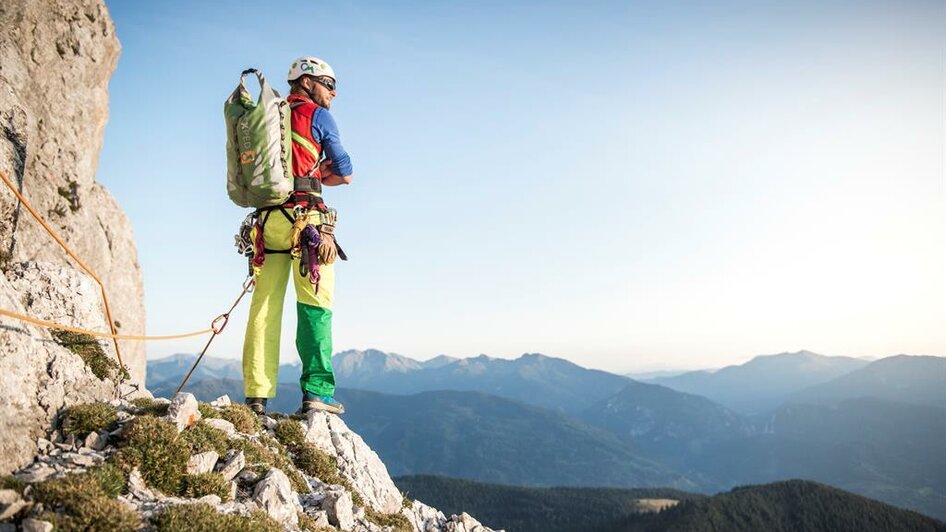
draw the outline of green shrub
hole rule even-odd
[[[90,481],[89,474],[78,474],[33,484],[32,496],[36,501],[42,503],[47,511],[40,518],[52,522],[57,531],[105,530],[119,532],[131,532],[137,530],[140,524],[138,515],[117,500],[109,498],[98,482]]]
[[[301,424],[297,421],[292,419],[283,419],[278,422],[274,430],[275,437],[281,444],[290,449],[301,446],[305,443],[305,436],[303,432]]]
[[[202,474],[184,476],[181,494],[186,497],[193,498],[199,498],[211,494],[219,496],[222,501],[229,501],[231,492],[230,482],[226,481],[219,473],[200,473]]]
[[[298,472],[288,457],[257,442],[247,440],[237,439],[232,442],[235,449],[242,450],[244,453],[248,469],[261,476],[265,475],[270,468],[277,468],[281,470],[287,475],[294,491],[301,493],[309,493],[310,489],[307,482]]]
[[[382,527],[392,527],[393,532],[412,532],[413,528],[410,523],[407,517],[401,514],[385,514],[377,511],[370,507],[365,507],[366,517],[367,520]]]
[[[63,418],[63,429],[68,433],[74,434],[78,437],[83,437],[92,432],[104,429],[113,429],[117,423],[117,408],[107,403],[91,403],[89,404],[80,404],[69,407],[66,411]]]
[[[256,511],[247,517],[236,515],[227,515],[219,513],[210,505],[201,503],[172,506],[154,516],[152,522],[155,532],[178,532],[186,530],[192,530],[204,532],[226,532],[237,531],[270,532],[281,532],[284,528],[262,511]]]
[[[210,419],[220,417],[216,409],[207,403],[203,402],[198,402],[198,410],[203,418]]]
[[[217,412],[217,417],[224,419],[232,423],[238,431],[247,434],[256,434],[261,428],[261,421],[252,411],[247,405],[227,405]]]
[[[26,483],[18,478],[12,475],[4,475],[0,477],[0,489],[4,490],[9,489],[16,491],[21,494],[22,494],[26,486]]]
[[[127,482],[127,478],[120,468],[111,463],[106,463],[90,469],[86,473],[91,481],[98,485],[104,494],[110,498],[115,498],[121,494],[126,490]]]
[[[231,447],[227,434],[221,430],[217,429],[206,424],[201,421],[184,430],[180,436],[182,440],[189,447],[191,454],[196,454],[209,451],[216,451],[220,456],[224,456]]]
[[[324,482],[332,484],[338,484],[338,476],[336,459],[311,444],[306,444],[296,449],[294,453],[294,463],[300,470],[307,474],[318,478]]]
[[[165,402],[158,402],[153,399],[147,398],[136,398],[131,401],[133,405],[137,407],[139,415],[145,415],[158,417],[162,417],[168,414],[170,404]]]
[[[298,513],[298,522],[300,530],[304,532],[334,532],[337,530],[332,527],[319,526],[314,518],[303,513]]]
[[[122,382],[131,378],[126,368],[121,366],[107,355],[98,340],[87,334],[58,330],[53,330],[52,335],[57,343],[73,353],[80,356],[95,376],[101,380],[108,379],[118,382]]]
[[[179,436],[175,425],[160,419],[146,416],[136,418],[125,425],[117,459],[123,470],[127,472],[133,468],[138,467],[146,484],[167,494],[179,493],[182,479],[186,472],[186,466],[190,456],[190,449],[187,443]]]

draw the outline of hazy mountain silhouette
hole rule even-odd
[[[869,361],[847,357],[829,357],[807,351],[759,356],[744,364],[726,367],[715,371],[694,371],[671,377],[658,377],[647,381],[663,385],[678,391],[705,396],[740,413],[757,414],[774,410],[793,394],[806,388],[829,381],[868,365]]]
[[[946,357],[897,355],[875,361],[855,371],[820,385],[801,390],[791,396],[790,400],[796,402],[807,402],[830,403],[846,399],[865,397],[873,397],[908,403],[946,407]]]

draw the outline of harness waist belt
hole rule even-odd
[[[294,191],[299,192],[308,192],[321,193],[322,188],[321,183],[317,178],[294,176]]]

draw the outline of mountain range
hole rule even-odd
[[[940,517],[946,517],[946,467],[938,449],[946,439],[941,384],[946,358],[898,356],[872,362],[826,357],[805,352],[755,358],[744,369],[727,371],[730,397],[737,401],[741,381],[776,381],[781,374],[792,384],[768,395],[784,401],[750,416],[706,397],[581,367],[565,360],[534,354],[507,361],[481,356],[463,360],[442,357],[430,364],[371,350],[339,353],[334,360],[338,382],[364,389],[341,388],[337,396],[350,407],[346,419],[379,453],[395,474],[428,473],[530,486],[585,485],[626,487],[671,486],[710,493],[744,484],[805,477]],[[227,392],[234,400],[242,397],[240,380],[229,378],[227,364],[214,363],[187,388],[205,401]],[[283,382],[270,408],[283,411],[295,411],[301,398],[296,382]],[[279,380],[298,379],[298,366],[282,366]],[[150,388],[158,394],[173,392],[180,378]],[[176,364],[159,366],[165,378],[170,377]],[[747,386],[746,397],[759,397],[759,387]],[[841,367],[855,368],[823,383]]]

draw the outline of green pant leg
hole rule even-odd
[[[335,388],[335,379],[331,361],[333,351],[332,336],[332,308],[335,279],[334,265],[321,265],[319,269],[320,277],[318,288],[307,278],[300,275],[297,268],[294,269],[293,278],[297,296],[297,318],[296,345],[302,364],[302,372],[300,383],[303,393],[333,396]]]
[[[257,269],[255,275],[255,286],[251,302],[243,349],[243,364],[244,392],[246,397],[275,397],[278,381],[278,372],[280,352],[281,323],[287,285],[293,263],[288,254],[271,253],[266,255],[263,266]],[[264,233],[266,247],[273,249],[281,249],[288,248],[288,222],[273,216],[267,222]]]
[[[332,333],[331,329],[332,311],[328,309],[297,302],[298,321],[297,325],[296,344],[302,363],[302,374],[300,378],[300,385],[303,392],[311,394],[333,396],[335,388],[335,381],[333,369],[331,364],[332,348]]]

